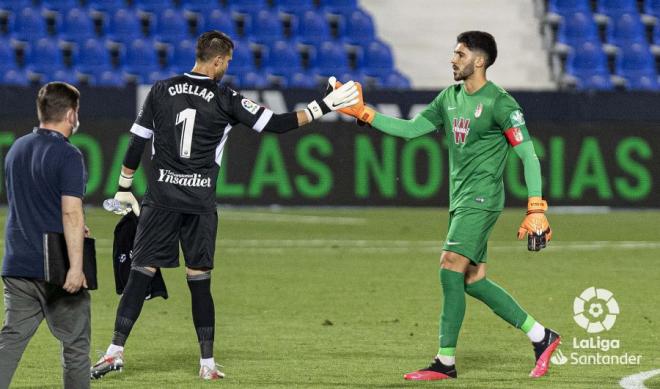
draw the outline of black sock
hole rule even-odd
[[[145,300],[146,292],[155,274],[143,268],[133,268],[130,272],[128,281],[121,298],[117,311],[114,331],[112,340],[112,344],[120,346],[124,346],[127,339],[135,322],[139,316]]]
[[[187,275],[187,281],[191,294],[193,320],[200,346],[201,358],[205,359],[213,357],[213,350],[215,323],[215,319],[214,304],[210,289],[210,272],[192,276]]]

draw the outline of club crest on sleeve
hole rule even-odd
[[[256,114],[259,109],[259,105],[248,99],[244,98],[243,98],[241,102],[243,108],[247,111],[254,115],[255,114]]]
[[[513,111],[510,115],[510,118],[512,127],[519,127],[525,125],[525,122],[524,117],[521,111],[519,110],[515,110],[517,111]]]
[[[520,143],[524,140],[522,132],[519,128],[515,127],[514,129],[513,127],[513,137],[516,142]]]
[[[480,117],[483,110],[483,104],[481,103],[479,103],[474,113],[475,118],[479,118]]]

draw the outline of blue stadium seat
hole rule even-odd
[[[256,89],[265,89],[269,87],[270,83],[266,75],[255,71],[250,71],[245,73],[239,74],[241,88]]]
[[[166,9],[174,7],[176,4],[171,0],[134,0],[133,3],[136,8],[141,11],[150,12],[154,13]]]
[[[16,62],[15,50],[7,39],[0,38],[0,73],[16,68],[17,65]]]
[[[594,42],[599,40],[598,32],[596,24],[591,13],[578,12],[571,15],[566,16],[560,25],[557,34],[557,42],[565,44],[572,47],[578,46],[584,42],[590,41]]]
[[[572,14],[578,12],[591,13],[591,7],[590,0],[548,0],[548,12],[559,15],[564,17]]]
[[[367,85],[368,77],[364,72],[359,70],[360,71],[351,71],[336,75],[338,80],[344,83],[350,80],[361,83],[364,88]]]
[[[56,81],[60,81],[75,85],[81,84],[80,83],[79,79],[74,71],[67,69],[59,69],[50,74],[44,74],[41,78],[40,82],[42,83]]]
[[[229,65],[229,68],[232,73],[238,75],[252,71],[255,69],[254,59],[251,51],[249,42],[241,40],[242,41],[234,41],[235,47],[233,54],[232,60]]]
[[[566,60],[565,72],[579,80],[584,80],[589,79],[592,75],[597,74],[601,75],[605,73],[609,75],[607,57],[600,43],[601,42],[585,42],[570,52]]]
[[[267,10],[262,10],[257,13],[254,22],[254,24],[259,27],[253,30],[248,37],[249,39],[259,43],[268,44],[272,42],[284,39],[284,34],[282,22],[279,17],[279,13]]]
[[[156,34],[156,40],[162,42],[173,44],[182,40],[190,39],[187,20],[182,12],[178,10],[169,8],[164,10],[158,14],[158,18]]]
[[[375,30],[374,23],[370,15],[361,10],[356,10],[347,15],[347,22],[345,34],[345,39],[347,43],[368,45],[371,41],[375,40]]]
[[[14,32],[12,35],[14,39],[25,41],[35,41],[46,36],[47,34],[47,27],[46,22],[39,8],[24,8],[17,13],[15,23]]]
[[[298,88],[307,89],[314,88],[318,87],[317,77],[314,73],[300,72],[296,72],[289,75],[286,80],[286,87],[291,88]]]
[[[261,10],[269,8],[268,2],[265,0],[228,0],[228,6],[235,11],[240,12],[251,14],[255,14]]]
[[[394,69],[394,63],[392,53],[390,47],[385,43],[378,41],[373,41],[367,47],[364,54],[364,62],[362,69],[369,75],[381,77],[393,71]]]
[[[646,0],[644,4],[644,13],[650,15],[657,17],[660,17],[660,0]]]
[[[617,74],[625,78],[628,82],[628,88],[633,89],[642,89],[647,90],[657,88],[657,75],[655,65],[655,60],[647,45],[636,43],[621,49],[621,54],[617,59]]]
[[[237,34],[235,25],[231,15],[227,10],[221,9],[216,9],[209,14],[204,16],[204,20],[201,24],[204,26],[203,31],[212,30],[217,30],[223,32],[234,39],[237,37]]]
[[[147,79],[150,73],[161,68],[158,61],[157,50],[153,41],[146,38],[138,38],[127,44],[126,57],[125,63],[123,67],[127,73]]]
[[[142,38],[143,36],[141,28],[141,22],[135,11],[128,9],[120,9],[115,12],[110,21],[108,28],[107,34],[110,40],[126,44],[127,43],[135,39]]]
[[[27,55],[26,60],[26,65],[29,70],[36,73],[47,74],[53,73],[57,70],[64,68],[64,63],[62,51],[57,40],[50,38],[41,38],[34,43],[31,48],[31,55]]]
[[[629,45],[633,43],[647,43],[645,28],[638,13],[625,13],[617,16],[613,16],[613,22],[608,32],[607,42],[620,47]]]
[[[147,78],[147,82],[148,84],[152,84],[156,82],[157,81],[167,79],[173,77],[177,75],[177,73],[170,69],[165,69],[161,70],[157,70],[149,73]]]
[[[90,79],[92,85],[96,86],[107,87],[124,87],[126,84],[126,80],[123,73],[115,71],[110,70],[106,70],[101,72]]]
[[[653,30],[653,44],[656,45],[660,45],[660,23],[656,23]]]
[[[288,42],[284,41],[276,41],[271,44],[269,54],[265,57],[266,61],[262,60],[262,67],[266,68],[269,73],[280,75],[287,75],[297,72],[302,72],[303,70],[300,56],[296,49]]]
[[[329,12],[343,14],[348,14],[358,8],[357,0],[322,0],[319,5],[325,9]]]
[[[95,11],[104,13],[110,15],[114,15],[118,10],[122,9],[127,8],[128,4],[125,0],[90,0],[86,2],[89,9]]]
[[[388,89],[410,89],[411,85],[409,79],[399,72],[395,70],[379,77],[380,87]]]
[[[190,39],[179,41],[174,46],[174,54],[171,60],[168,64],[173,71],[177,73],[183,73],[191,70],[195,62],[195,52],[196,42]],[[231,61],[229,66],[233,68],[233,61]]]
[[[14,12],[19,12],[25,8],[31,8],[35,6],[32,0],[2,0],[0,3],[0,10],[4,10]]]
[[[576,90],[590,90],[607,91],[611,91],[615,89],[615,87],[611,79],[609,71],[602,69],[603,70],[594,71],[590,74],[586,75],[582,78],[577,79]]]
[[[214,10],[222,8],[221,4],[216,0],[183,0],[181,5],[184,10],[204,14],[208,14]]]
[[[299,23],[297,38],[296,39],[301,43],[317,46],[322,42],[331,40],[332,38],[330,27],[324,15],[314,11],[307,11],[302,16]]]
[[[45,9],[62,13],[70,9],[82,6],[78,0],[48,0],[42,2],[42,5]]]
[[[0,83],[4,85],[13,86],[30,86],[30,80],[28,75],[26,71],[22,69],[11,69],[3,72],[2,78]]]
[[[77,60],[75,64],[76,68],[82,73],[90,74],[112,69],[112,63],[106,40],[96,38],[88,39],[80,45],[78,52]]]
[[[328,41],[321,44],[316,53],[312,55],[313,59],[312,62],[316,72],[324,76],[334,75],[344,73],[350,71],[347,52],[342,44]]]
[[[307,0],[275,0],[274,3],[275,8],[281,12],[283,12],[297,15],[301,15],[308,11],[314,10],[315,8],[313,1]]]
[[[639,11],[637,4],[637,0],[599,0],[597,4],[597,8],[596,12],[615,18],[622,14],[627,13],[633,13],[637,14]]]
[[[81,8],[71,8],[65,15],[62,29],[59,36],[64,40],[79,43],[86,41],[88,39],[96,37],[94,22],[89,11]]]

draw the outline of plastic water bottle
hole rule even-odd
[[[122,203],[118,200],[113,198],[110,198],[103,201],[103,208],[107,211],[113,212],[116,213],[125,213],[131,208],[120,204]]]

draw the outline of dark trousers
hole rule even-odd
[[[25,348],[44,318],[45,318],[51,332],[60,342],[62,347],[63,387],[67,389],[85,389],[90,387],[90,296],[86,289],[74,294],[69,294],[61,288],[38,280],[23,278],[3,277],[4,289],[4,322],[0,334],[0,389],[7,389]],[[49,379],[36,370],[35,375],[43,377],[44,383]],[[50,358],[43,356],[42,363],[50,363]]]

